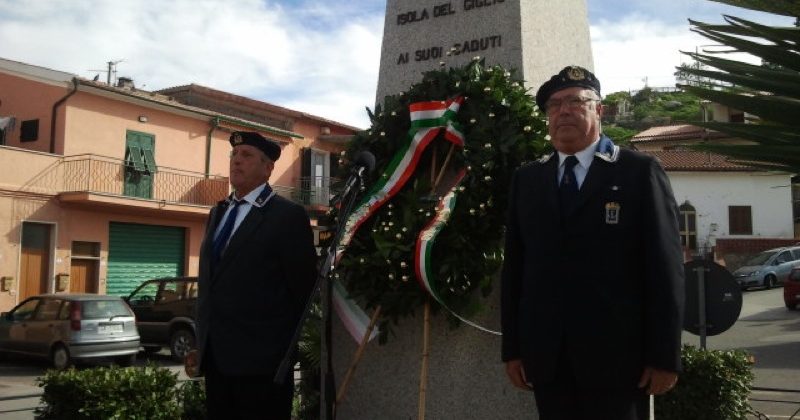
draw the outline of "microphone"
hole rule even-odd
[[[363,180],[362,177],[367,174],[369,174],[375,169],[375,157],[370,151],[361,151],[355,156],[350,174],[341,193],[336,196],[331,200],[334,204],[339,202],[342,198],[346,197],[357,184],[361,184]]]

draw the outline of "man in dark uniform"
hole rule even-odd
[[[231,135],[230,178],[234,191],[228,199],[221,202],[210,211],[205,238],[200,250],[199,291],[197,310],[197,350],[186,356],[187,371],[194,369],[205,375],[208,414],[210,419],[289,419],[292,405],[293,381],[291,369],[281,384],[273,384],[273,377],[280,362],[288,350],[292,336],[315,282],[316,268],[316,255],[308,216],[302,207],[277,195],[267,182],[282,150],[278,144],[254,132],[236,132]]]
[[[547,113],[550,138],[556,152],[517,170],[511,185],[504,266],[502,273],[502,357],[511,383],[520,388],[533,390],[541,419],[644,419],[648,417],[649,395],[665,393],[675,385],[681,367],[680,353],[684,281],[676,205],[667,176],[656,160],[634,151],[622,150],[601,133],[600,83],[592,73],[578,66],[567,67],[549,80],[536,93],[537,106]]]

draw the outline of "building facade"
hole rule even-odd
[[[738,242],[771,243],[762,239],[792,240],[795,235],[792,204],[792,177],[789,173],[762,170],[756,167],[729,160],[724,156],[689,149],[687,145],[703,142],[715,142],[729,144],[746,144],[746,140],[728,137],[724,134],[688,124],[652,127],[631,138],[631,143],[636,149],[656,157],[665,169],[670,180],[680,212],[680,227],[683,244],[688,255],[711,257],[725,264],[725,256],[715,247],[720,239],[729,244]],[[732,111],[716,110],[715,115],[721,118],[741,114]]]
[[[28,296],[46,292],[91,292],[124,295],[149,278],[195,275],[208,209],[230,193],[228,178],[229,134],[238,130],[257,131],[279,142],[283,150],[270,181],[279,193],[306,204],[308,209],[317,212],[326,210],[332,156],[337,158],[355,128],[275,106],[271,114],[259,114],[259,107],[249,116],[186,104],[171,96],[137,89],[129,79],[112,86],[49,69],[0,58],[0,233],[0,311],[6,311]],[[303,180],[303,156],[316,153],[329,159],[317,172],[321,178]],[[275,124],[269,118],[293,119],[295,124]],[[207,89],[221,95],[233,95]],[[320,185],[314,192],[308,187]]]

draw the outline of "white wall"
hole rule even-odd
[[[759,172],[672,172],[668,173],[678,206],[688,200],[697,212],[697,234],[698,246],[714,245],[716,238],[726,237],[739,238],[768,237],[773,238],[794,238],[794,229],[792,211],[791,186],[790,175]],[[753,235],[729,235],[728,206],[733,205],[752,206]],[[712,222],[717,224],[716,232],[710,232]]]

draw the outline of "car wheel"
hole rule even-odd
[[[170,349],[173,359],[178,362],[182,362],[187,353],[195,347],[195,338],[193,333],[187,329],[177,329],[172,332],[170,339]]]
[[[121,367],[127,367],[131,366],[135,363],[136,359],[136,354],[131,354],[133,355],[119,356],[114,358],[114,363]]]
[[[797,310],[798,308],[798,302],[793,302],[785,301],[785,306],[790,310]]]
[[[770,289],[774,287],[776,283],[776,279],[774,275],[767,275],[764,280],[764,285],[765,289]]]
[[[65,346],[58,344],[52,351],[51,358],[53,366],[56,370],[64,370],[73,364],[70,356],[69,351]]]

